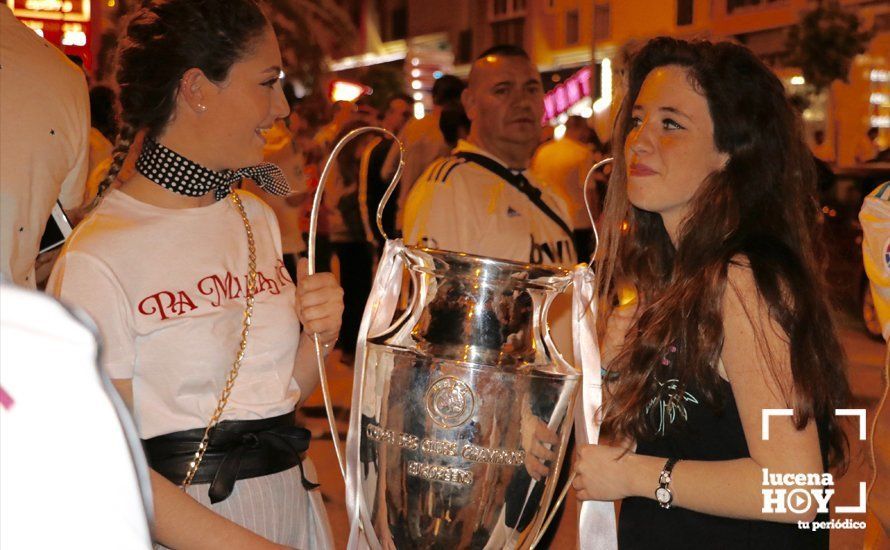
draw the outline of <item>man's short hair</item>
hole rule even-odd
[[[510,44],[500,44],[491,47],[482,52],[475,60],[478,61],[489,56],[514,57],[519,57],[530,60],[530,56],[528,54],[522,47]]]
[[[466,86],[461,79],[453,75],[446,74],[435,80],[432,90],[432,97],[434,105],[441,106],[453,101],[459,101],[462,93]]]

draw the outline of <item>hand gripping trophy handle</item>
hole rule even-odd
[[[385,204],[394,191],[403,170],[405,152],[404,147],[394,134],[387,130],[377,127],[363,127],[351,131],[335,145],[325,164],[315,193],[311,212],[308,241],[308,275],[316,274],[316,244],[318,217],[324,190],[336,158],[345,145],[360,135],[371,132],[381,133],[398,144],[400,155],[398,167],[390,183],[377,211],[376,222],[384,238],[388,238],[382,226],[382,215]],[[327,419],[332,436],[333,445],[342,477],[346,481],[346,463],[333,413],[329,388],[325,368],[323,347],[316,333],[314,340],[319,377]]]

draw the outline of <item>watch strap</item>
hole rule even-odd
[[[675,465],[679,462],[679,458],[671,457],[666,462],[659,476],[659,485],[656,491],[656,500],[661,507],[667,509],[671,508],[673,497],[673,493],[670,487],[672,476],[672,472]],[[668,496],[667,502],[658,497],[660,493],[662,494],[666,492]]]

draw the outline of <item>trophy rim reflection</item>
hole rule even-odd
[[[404,245],[408,248],[426,253],[438,258],[447,257],[453,261],[458,258],[477,268],[482,267],[500,268],[509,267],[513,270],[527,273],[529,278],[526,284],[546,289],[561,290],[567,287],[569,282],[561,283],[560,281],[552,282],[542,277],[549,273],[550,278],[558,280],[571,278],[571,270],[562,267],[549,264],[535,264],[519,262],[503,259],[493,258],[460,251],[454,251],[420,246]],[[424,266],[416,266],[416,270],[424,270]],[[541,274],[537,277],[532,278],[534,274]],[[436,272],[429,271],[433,276]]]

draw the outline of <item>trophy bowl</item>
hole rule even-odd
[[[574,401],[579,389],[580,374],[564,360],[550,337],[546,316],[555,297],[571,286],[571,273],[563,268],[501,261],[467,254],[402,246],[401,256],[411,281],[410,301],[398,320],[383,331],[369,335],[357,376],[361,423],[355,464],[364,534],[371,547],[409,549],[528,548],[536,538],[554,494],[572,423]]]

